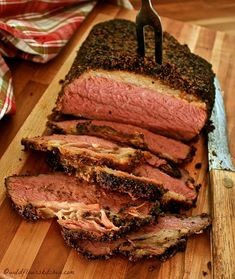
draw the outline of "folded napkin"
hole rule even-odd
[[[0,119],[6,114],[13,114],[16,109],[13,93],[12,79],[10,71],[3,57],[19,57],[23,59],[40,63],[44,63],[55,57],[77,29],[85,17],[95,5],[96,1],[76,0],[7,0],[1,1],[0,8]],[[118,4],[128,8],[132,8],[128,0],[110,0],[110,2]]]

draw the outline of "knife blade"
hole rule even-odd
[[[217,169],[218,170],[226,170],[235,171],[235,168],[232,163],[228,145],[227,136],[227,132],[226,117],[223,99],[219,81],[216,77],[214,81],[215,89],[215,101],[210,120],[211,120],[214,126],[213,131],[208,134],[208,150],[209,166],[209,170]]]
[[[216,77],[214,81],[216,91],[214,107],[212,111],[211,118],[214,128],[214,130],[208,133],[208,148],[209,170],[210,183],[212,198],[212,258],[213,264],[212,266],[213,278],[235,278],[235,263],[234,259],[235,247],[235,167],[233,166],[228,146],[226,118],[225,110],[219,82]]]

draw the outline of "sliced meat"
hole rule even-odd
[[[193,179],[186,170],[181,170],[182,174],[182,178],[175,178],[170,176],[163,172],[158,169],[148,165],[142,165],[138,167],[133,171],[133,174],[141,177],[145,177],[155,181],[161,182],[164,188],[170,191],[164,195],[162,199],[162,203],[164,204],[168,204],[174,202],[172,201],[168,200],[172,198],[172,192],[177,194],[179,199],[179,200],[183,201],[187,204],[192,204],[196,202],[198,191],[199,186],[195,186],[195,183]]]
[[[108,120],[135,125],[178,139],[185,140],[189,140],[197,136],[206,122],[207,118],[206,105],[198,101],[190,102],[170,94],[171,88],[164,88],[164,93],[159,91],[160,84],[153,89],[150,86],[151,79],[146,81],[147,87],[139,85],[137,80],[143,80],[143,77],[139,77],[134,74],[126,72],[122,74],[129,77],[130,82],[126,81],[121,77],[119,72],[112,73],[112,77],[107,71],[91,71],[84,73],[77,79],[73,81],[65,87],[61,107],[62,113],[104,120]]]
[[[114,170],[106,167],[92,166],[94,167],[89,166],[81,165],[78,170],[74,170],[73,174],[86,180],[97,184],[102,187],[123,193],[127,193],[135,198],[148,198],[154,200],[159,199],[168,191],[162,187],[163,185],[153,180],[143,177],[139,177],[122,171]],[[69,167],[68,171],[70,172],[71,170]]]
[[[214,75],[211,65],[202,58],[191,53],[187,45],[181,45],[172,36],[165,32],[163,36],[163,62],[161,66],[154,62],[154,40],[151,40],[151,32],[146,31],[146,38],[149,42],[149,53],[143,58],[137,54],[136,28],[134,23],[126,20],[116,19],[101,23],[95,26],[80,49],[74,62],[66,78],[59,96],[55,110],[58,113],[85,117],[86,118],[104,120],[129,124],[141,127],[178,139],[189,141],[198,135],[209,119],[215,96]]]
[[[128,257],[131,262],[145,258],[157,258],[164,261],[173,256],[176,252],[185,250],[186,244],[186,239],[189,235],[202,233],[212,222],[207,214],[202,214],[198,216],[188,217],[182,217],[171,215],[166,215],[158,218],[158,223],[156,224],[148,225],[140,229],[139,231],[128,234],[124,239],[120,239],[106,243],[91,241],[79,238],[74,231],[63,228],[62,233],[67,244],[75,249],[80,253],[90,259],[104,258],[106,259],[115,254],[122,254]]]
[[[56,122],[50,121],[46,124],[56,133],[71,134],[81,134],[101,137],[107,139],[111,140],[145,150],[148,150],[162,158],[165,158],[172,161],[176,163],[180,163],[190,161],[195,153],[195,148],[178,141],[153,133],[145,129],[131,125],[112,122],[107,121],[91,120],[70,120],[66,121]]]
[[[180,206],[187,208],[195,204],[197,196],[197,192],[194,185],[194,181],[187,175],[182,175],[187,172],[182,169],[176,171],[176,177],[183,177],[179,178],[172,177],[168,174],[174,173],[173,169],[167,167],[166,161],[155,156],[148,152],[134,153],[138,151],[129,147],[127,152],[123,152],[123,156],[119,153],[115,154],[119,147],[117,145],[115,149],[107,149],[102,147],[95,143],[95,139],[103,140],[95,137],[67,135],[54,135],[50,136],[39,137],[28,139],[23,139],[22,142],[27,148],[33,148],[37,150],[47,151],[55,151],[49,159],[51,166],[62,166],[65,172],[74,174],[90,182],[94,182],[103,187],[106,187],[112,190],[128,193],[138,198],[141,197],[155,199],[161,199],[162,207],[175,210]],[[81,140],[75,141],[79,137],[83,137],[90,139],[83,149],[83,143]],[[128,170],[126,172],[119,170]]]
[[[105,188],[110,189],[124,193],[127,193],[136,198],[146,198],[152,200],[159,200],[161,204],[161,208],[165,210],[170,210],[173,212],[177,212],[181,208],[188,209],[195,205],[197,197],[197,189],[194,185],[193,182],[189,176],[185,174],[181,179],[175,180],[171,177],[165,177],[164,173],[160,172],[158,177],[154,171],[146,174],[146,176],[142,176],[131,174],[121,171],[115,170],[105,167],[80,165],[80,169],[75,169],[68,166],[68,168],[65,167],[65,171]],[[145,169],[140,171],[145,171]]]
[[[144,159],[144,153],[138,150],[132,148],[126,147],[121,147],[114,143],[101,138],[94,137],[81,135],[51,135],[49,136],[43,136],[39,137],[29,138],[22,139],[22,144],[27,148],[43,151],[51,151],[58,152],[63,159],[63,160],[77,164],[82,163],[91,164],[106,165],[115,168],[125,170],[130,170]]]
[[[162,171],[171,176],[176,178],[180,178],[182,175],[181,170],[183,170],[183,167],[178,167],[178,165],[174,163],[171,163],[167,161],[164,159],[160,158],[157,156],[147,151],[144,151],[144,160],[143,160],[138,164],[136,164],[136,167],[145,164],[149,165]],[[132,173],[134,170],[135,169],[132,169]]]
[[[151,202],[141,199],[132,199],[128,194],[122,194],[105,189],[71,176],[67,176],[61,173],[55,173],[51,174],[43,174],[36,176],[16,176],[8,177],[5,182],[8,196],[11,198],[14,206],[22,217],[33,220],[57,217],[60,224],[65,228],[76,231],[77,235],[91,239],[112,239],[131,230],[135,230],[141,226],[150,222],[154,219],[158,212],[158,202]]]
[[[28,149],[32,149],[42,151],[48,151],[52,153],[48,161],[52,167],[57,167],[61,164],[66,166],[70,165],[75,168],[78,168],[80,164],[95,165],[102,165],[121,170],[124,170],[130,172],[137,166],[146,163],[158,168],[174,177],[180,177],[181,175],[180,170],[174,165],[169,163],[164,159],[162,159],[146,151],[137,150],[129,147],[122,147],[110,141],[95,137],[82,135],[81,136],[71,135],[58,135],[54,134],[54,135],[29,138],[22,139],[22,144]]]

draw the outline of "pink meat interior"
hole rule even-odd
[[[163,184],[164,188],[176,193],[181,194],[187,198],[191,199],[195,199],[196,197],[196,193],[193,185],[186,175],[183,175],[181,179],[174,178],[161,171],[158,169],[148,165],[143,165],[138,167],[134,170],[134,174],[146,177],[150,179],[153,179]]]
[[[78,202],[88,204],[99,204],[100,208],[108,209],[114,212],[118,212],[123,208],[127,208],[123,212],[135,211],[138,214],[148,215],[152,205],[146,201],[140,199],[135,201],[127,194],[122,194],[105,190],[94,185],[78,179],[74,177],[58,173],[56,174],[42,174],[38,176],[11,177],[8,183],[8,193],[16,204],[28,204],[28,203],[53,201],[62,202]]]
[[[206,111],[199,107],[179,98],[160,93],[154,90],[140,87],[132,84],[113,80],[101,77],[93,77],[83,78],[81,77],[67,86],[64,93],[62,107],[62,112],[68,114],[80,115],[90,118],[98,118],[102,120],[108,120],[125,123],[129,123],[135,125],[168,134],[177,138],[190,139],[199,133],[206,121]]]

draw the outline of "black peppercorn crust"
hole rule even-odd
[[[89,250],[85,250],[84,248],[79,245],[82,238],[78,238],[76,233],[73,232],[65,229],[64,228],[61,232],[66,244],[74,249],[80,254],[81,254],[88,259],[91,260],[101,259],[106,260],[111,258],[112,256],[117,255],[122,255],[132,262],[136,262],[140,260],[146,259],[150,259],[152,258],[157,259],[163,262],[173,257],[176,253],[180,251],[181,252],[185,251],[186,247],[187,237],[179,239],[177,243],[174,245],[170,247],[165,249],[165,251],[161,254],[157,255],[153,253],[154,254],[146,255],[142,255],[136,256],[133,248],[133,251],[126,251],[120,247],[130,246],[130,242],[124,238],[125,239],[120,239],[119,241],[113,242],[113,246],[112,249],[104,254],[96,255],[92,254]]]
[[[137,47],[135,23],[128,20],[120,19],[112,20],[100,23],[94,26],[89,35],[81,47],[68,74],[67,75],[63,87],[78,77],[84,72],[89,69],[120,70],[128,71],[144,75],[158,80],[174,89],[177,89],[194,96],[198,99],[206,103],[208,111],[208,120],[213,106],[215,95],[214,82],[214,75],[211,64],[197,55],[191,53],[187,45],[182,45],[172,36],[168,33],[164,31],[163,38],[163,64],[159,65],[155,63],[154,54],[154,42],[152,38],[150,30],[146,31],[147,51],[145,58],[141,57],[137,54]],[[59,110],[60,99],[63,94],[63,88],[57,102],[57,110]]]
[[[176,252],[180,251],[184,251],[186,247],[186,243],[188,236],[195,234],[200,233],[208,228],[211,224],[211,220],[207,214],[203,213],[195,218],[200,218],[205,220],[206,222],[199,227],[194,229],[186,228],[182,227],[182,230],[178,230],[182,234],[175,237],[175,241],[168,245],[167,246],[167,242],[172,240],[172,238],[167,236],[168,232],[164,232],[164,228],[162,229],[162,233],[160,233],[156,225],[156,234],[154,234],[155,240],[156,241],[154,244],[154,237],[151,241],[150,235],[141,232],[141,228],[138,233],[138,237],[131,238],[132,233],[128,234],[122,238],[119,238],[114,241],[111,239],[104,240],[107,242],[101,246],[106,247],[106,251],[99,252],[99,245],[101,245],[101,242],[92,240],[93,246],[92,250],[89,249],[89,246],[83,244],[83,241],[88,239],[82,237],[74,231],[62,228],[62,234],[65,241],[67,245],[68,245],[84,256],[89,259],[108,259],[114,255],[120,254],[126,257],[131,261],[136,261],[140,260],[153,258],[158,259],[161,261],[165,261],[175,255]],[[161,234],[166,235],[165,239],[166,245],[162,245],[160,250],[151,250],[151,246],[156,247],[161,243],[156,240],[156,236],[160,236],[159,241],[161,238]],[[149,236],[149,245],[143,246],[139,246],[138,242],[148,238]],[[181,219],[188,218],[182,215],[173,215],[176,217]],[[196,219],[192,220],[192,224],[198,223]],[[146,248],[147,253],[144,252]],[[149,226],[155,226],[154,224]],[[97,242],[98,246],[95,246]]]

